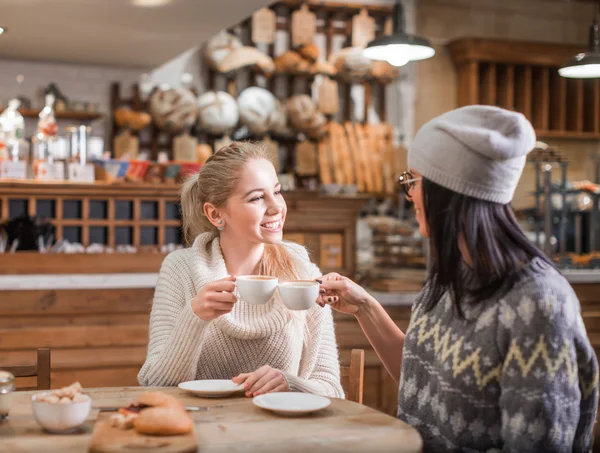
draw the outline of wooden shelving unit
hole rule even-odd
[[[97,112],[73,111],[55,111],[55,116],[57,119],[61,119],[79,121],[93,121],[102,118],[104,114]],[[19,111],[23,117],[28,118],[38,118],[40,110],[32,109],[19,109]],[[5,109],[0,109],[0,114],[3,110]]]
[[[559,76],[558,69],[568,58],[585,49],[569,45],[494,40],[474,38],[461,38],[447,45],[458,72],[458,100],[459,106],[475,104],[493,105],[521,112],[531,121],[539,138],[554,138],[600,140],[600,79],[567,79]]]

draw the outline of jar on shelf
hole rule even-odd
[[[15,389],[14,380],[14,375],[7,371],[0,370],[0,420],[8,418],[10,410],[12,399],[12,393]]]

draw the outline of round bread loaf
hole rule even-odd
[[[304,131],[307,126],[311,121],[317,109],[311,97],[307,95],[294,95],[288,101],[288,111],[289,121],[297,130]]]
[[[197,101],[193,93],[187,89],[177,88],[178,89],[160,90],[155,90],[150,99],[150,113],[154,122],[159,128],[168,130],[172,132],[176,132],[193,125],[197,117]]]
[[[243,90],[238,99],[238,103],[241,123],[245,125],[253,134],[260,135],[265,134],[270,128],[276,106],[276,98],[271,92],[263,88],[257,87],[250,87]]]
[[[294,135],[294,131],[290,126],[288,121],[288,117],[287,104],[278,100],[276,102],[276,107],[272,116],[271,122],[270,131],[279,136],[286,137],[290,137]]]
[[[239,110],[237,102],[229,93],[221,91],[217,92],[211,91],[201,95],[198,99],[198,107],[199,123],[201,128],[213,134],[218,135],[226,133],[232,130],[239,123]]]
[[[242,41],[237,37],[225,31],[221,31],[210,39],[205,46],[204,53],[205,59],[208,65],[215,70],[218,69],[219,63],[234,50],[243,46]]]
[[[192,431],[193,427],[193,421],[189,415],[184,411],[169,407],[154,407],[142,410],[133,422],[135,430],[142,434],[169,436],[176,435],[186,434]]]

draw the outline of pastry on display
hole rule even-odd
[[[139,433],[143,434],[168,436],[186,434],[192,431],[193,427],[193,421],[187,413],[183,404],[176,398],[165,393],[159,392],[145,392],[138,397],[135,402],[126,407],[120,408],[117,414],[112,415],[110,422],[112,426],[125,430],[134,428]]]
[[[190,90],[181,88],[172,88],[174,89],[163,90],[157,89],[151,96],[149,106],[150,113],[154,122],[160,129],[167,130],[171,132],[177,132],[190,127],[195,123],[198,112],[197,99]]]
[[[240,114],[240,120],[242,124],[246,126],[251,133],[258,135],[264,135],[269,129],[273,120],[273,116],[276,111],[277,105],[277,100],[271,92],[263,88],[257,87],[250,87],[243,90],[238,99],[238,103]]]
[[[374,61],[372,64],[371,73],[372,77],[380,81],[385,83],[394,81],[399,76],[400,72],[399,68],[392,65],[385,61]]]
[[[265,53],[254,47],[248,46],[244,46],[233,50],[220,61],[217,66],[217,70],[222,73],[227,73],[247,67],[255,67],[267,76],[275,71],[275,64],[272,58]]]
[[[242,41],[234,35],[225,31],[221,31],[209,40],[204,49],[204,56],[208,66],[217,71],[221,61],[234,50],[243,47]]]
[[[314,74],[320,74],[330,76],[335,76],[337,73],[337,69],[334,64],[326,61],[316,61],[311,67],[310,71]]]
[[[335,65],[337,71],[340,76],[351,82],[357,82],[363,80],[369,76],[372,67],[373,61],[363,55],[363,49],[356,47],[347,47],[333,54],[330,59],[330,62]]]
[[[288,101],[288,112],[290,124],[299,132],[305,133],[311,138],[317,139],[323,136],[326,132],[326,125],[327,121],[325,116],[317,110],[317,106],[310,96],[306,95],[294,95]]]
[[[199,124],[201,128],[212,134],[219,135],[227,133],[234,129],[239,121],[239,108],[236,99],[228,93],[223,91],[211,91],[201,95],[198,100],[198,110]]]
[[[308,60],[313,63],[318,59],[320,55],[320,51],[318,46],[314,44],[306,44],[299,47],[298,52],[302,57]]]
[[[295,135],[293,128],[289,124],[288,112],[287,103],[277,100],[276,107],[272,116],[271,121],[270,132],[281,137],[291,137]]]
[[[292,50],[289,50],[284,53],[275,59],[275,64],[276,72],[287,73],[297,73],[308,72],[310,68],[310,63],[306,60],[297,52]]]

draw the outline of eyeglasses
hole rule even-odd
[[[406,171],[400,175],[397,182],[399,186],[401,186],[407,196],[408,196],[411,188],[415,188],[417,182],[422,180],[422,177],[414,177],[411,172]]]

